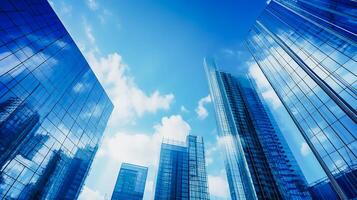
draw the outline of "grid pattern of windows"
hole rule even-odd
[[[328,179],[324,178],[324,179],[316,181],[316,182],[311,184],[309,188],[309,190],[313,198],[313,199],[326,200],[336,200],[340,199],[337,194],[334,190],[332,186],[330,181]],[[353,178],[356,177],[357,173],[357,169],[348,172],[335,175],[336,179],[337,182],[341,185],[347,185],[351,184],[353,185],[357,185],[357,179]],[[350,197],[353,196],[355,191],[345,191],[347,192],[346,196]]]
[[[140,200],[143,198],[145,187],[148,169],[147,167],[140,166],[127,163],[122,163],[114,190],[112,196],[111,200],[128,200],[126,199],[135,200]]]
[[[357,99],[356,92],[357,80],[356,76],[357,56],[355,22],[349,14],[352,8],[348,1],[325,1],[315,0],[311,1],[299,0],[292,1],[284,0],[271,2],[259,18],[249,34],[247,45],[258,64],[298,126],[307,142],[320,162],[336,190],[343,189],[339,193],[342,198],[347,196],[343,194],[354,194],[351,198],[357,196],[357,187],[351,183],[356,177],[350,176],[346,177],[347,184],[340,185],[333,176],[349,172],[357,168],[357,134],[356,117]]]
[[[190,134],[187,138],[188,147],[189,165],[189,194],[190,200],[208,200],[209,198],[208,188],[207,181],[207,176],[205,164],[205,156],[203,139],[204,138],[191,135]]]
[[[265,155],[268,161],[268,163],[283,199],[310,199],[310,195],[308,194],[306,181],[302,173],[283,136],[270,111],[262,100],[263,98],[259,94],[251,78],[240,77],[238,80],[240,90],[248,111],[248,115],[252,121],[254,127]]]
[[[0,6],[0,150],[0,199],[57,199],[59,194],[62,198],[72,199],[77,197],[82,186],[111,112],[113,106],[85,59],[46,0],[29,1],[12,1],[2,0]],[[70,179],[69,174],[76,174]]]
[[[220,128],[220,137],[224,139],[227,157],[226,164],[226,168],[232,199],[250,199],[244,195],[254,195],[259,199],[309,199],[310,197],[307,191],[306,182],[297,164],[271,115],[262,102],[249,78],[243,77],[234,77],[229,74],[216,69],[214,62],[210,63],[205,62],[208,77],[218,120],[218,124]],[[254,191],[250,191],[246,189],[249,182],[241,182],[245,179],[237,179],[232,175],[237,174],[244,174],[249,173]],[[246,162],[247,171],[243,168],[237,168],[237,162]],[[224,122],[223,119],[231,119]],[[231,128],[227,129],[227,123]],[[244,151],[238,151],[241,147]]]
[[[205,69],[210,88],[211,96],[213,100],[219,131],[219,136],[224,143],[225,157],[225,165],[231,198],[232,200],[243,199],[257,199],[257,197],[249,170],[247,162],[240,137],[235,137],[238,135],[238,131],[234,123],[233,115],[231,113],[229,103],[225,94],[219,78],[214,61],[205,59],[204,64]]]
[[[189,135],[187,137],[186,144],[176,145],[178,144],[170,144],[173,142],[162,143],[161,147],[159,167],[157,175],[155,194],[155,200],[159,200],[184,199],[208,200],[209,198],[205,160],[203,138],[197,136]]]

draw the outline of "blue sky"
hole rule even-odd
[[[229,199],[222,154],[219,150],[219,145],[213,109],[208,93],[208,86],[203,67],[203,57],[214,56],[220,68],[235,74],[248,72],[255,78],[269,106],[273,110],[285,137],[309,182],[322,177],[321,171],[307,146],[258,68],[246,52],[242,42],[250,27],[267,3],[263,0],[239,0],[222,3],[215,1],[113,1],[87,0],[78,1],[62,0],[52,0],[50,3],[84,55],[112,100],[115,106],[103,139],[102,144],[96,156],[84,189],[80,198],[85,199],[97,199],[110,198],[121,162],[129,162],[149,166],[149,172],[144,199],[151,199],[153,194],[153,185],[162,137],[182,140],[187,134],[202,135],[205,141],[210,192],[213,199]]]

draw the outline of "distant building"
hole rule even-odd
[[[155,200],[169,200],[173,199],[192,200],[208,200],[209,198],[205,160],[205,156],[203,138],[198,136],[189,135],[186,139],[186,143],[182,143],[175,141],[164,141],[161,145],[160,159],[156,182],[155,195]]]
[[[246,77],[235,77],[228,73],[218,70],[214,61],[205,59],[205,67],[215,110],[217,122],[219,129],[219,136],[225,149],[226,160],[225,160],[228,183],[232,200],[243,199],[311,199],[307,189],[306,181],[301,172],[283,136],[272,115],[263,102],[250,78]]]
[[[139,200],[143,199],[148,170],[148,168],[146,167],[136,165],[127,163],[122,163],[117,179],[111,199],[114,200]]]
[[[59,199],[76,199],[80,192],[90,167],[110,115],[113,109],[113,105],[82,54],[46,0],[33,1],[29,0],[14,1],[8,0],[2,0],[0,4],[0,199]]]
[[[272,0],[257,20],[249,32],[246,43],[255,60],[292,118],[329,179],[332,186],[341,199],[354,198],[347,195],[349,191],[357,191],[357,185],[349,184],[340,184],[335,176],[341,172],[348,173],[357,165],[357,85],[357,35],[356,12],[356,2],[348,0]],[[350,182],[357,179],[357,176],[352,175]]]

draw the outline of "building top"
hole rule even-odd
[[[136,170],[139,169],[146,170],[147,172],[148,168],[149,167],[134,164],[130,163],[126,163],[124,161],[121,165],[121,168],[132,169]]]

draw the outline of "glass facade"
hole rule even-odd
[[[341,176],[355,170],[357,166],[357,136],[356,115],[357,99],[356,92],[357,80],[356,76],[357,72],[356,19],[356,7],[355,2],[346,0],[339,1],[335,0],[273,0],[262,13],[249,33],[246,43],[254,58],[297,125],[306,141],[327,175],[331,184],[341,199],[356,198],[357,185],[353,184],[353,180],[357,179],[355,175],[345,177],[346,185],[336,180],[336,176]]]
[[[224,143],[226,159],[226,171],[232,200],[241,199],[311,199],[307,189],[307,184],[288,146],[271,114],[262,101],[256,90],[255,86],[249,77],[234,77],[230,74],[216,69],[214,61],[205,60],[205,66],[211,93],[216,113],[216,117],[219,129],[220,140]]]
[[[309,190],[313,198],[313,199],[320,200],[339,200],[338,194],[335,192],[329,180],[325,178],[326,179],[320,180],[315,182],[310,185]],[[355,169],[355,170],[344,173],[344,172],[335,176],[336,177],[336,181],[341,185],[350,184],[357,185],[357,179],[353,179],[357,174],[357,169]],[[356,196],[356,191],[347,191],[350,192],[346,195],[348,196]],[[353,180],[352,181],[352,182],[349,181]]]
[[[155,191],[155,200],[187,199],[194,200],[208,200],[209,198],[206,169],[203,138],[197,136],[189,135],[187,138],[186,143],[182,143],[174,141],[164,141],[161,146],[160,158]]]
[[[126,199],[135,200],[139,200],[143,199],[148,169],[147,167],[140,166],[127,163],[122,163],[114,190],[112,196],[111,200],[128,200]]]
[[[32,1],[12,1],[2,0],[0,6],[0,150],[0,199],[7,199],[69,199],[76,199],[83,185],[107,122],[113,108],[112,104],[102,87],[74,42],[46,0]]]

